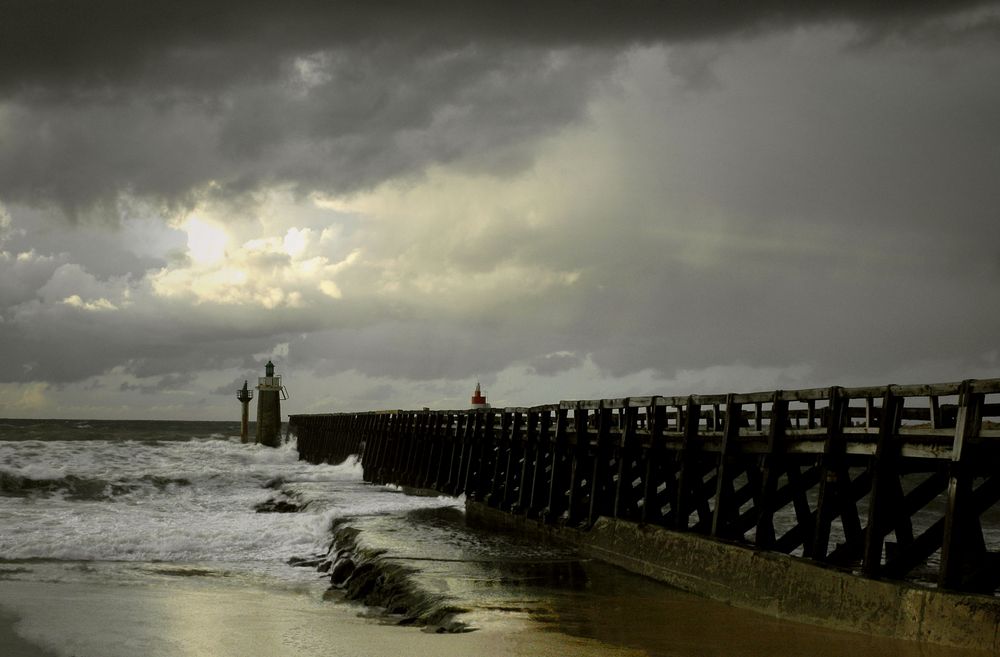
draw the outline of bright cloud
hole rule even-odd
[[[223,226],[197,218],[190,218],[179,226],[187,235],[188,254],[195,263],[201,265],[212,265],[226,259],[226,248],[229,242],[229,236]]]
[[[288,229],[282,243],[284,252],[294,259],[300,256],[306,251],[310,240],[311,232],[309,229],[301,229],[293,227]]]
[[[39,414],[51,408],[53,404],[48,394],[50,387],[48,383],[42,382],[34,382],[25,384],[0,383],[0,396],[4,401],[4,407],[10,411],[10,415],[14,415],[30,417],[39,417]]]
[[[197,304],[245,305],[268,309],[301,307],[307,300],[338,299],[344,296],[336,278],[358,260],[359,253],[354,251],[339,259],[340,245],[332,240],[315,239],[315,231],[310,227],[282,225],[282,221],[272,218],[245,227],[244,232],[255,229],[258,234],[236,245],[228,230],[215,220],[189,219],[180,226],[188,235],[186,260],[169,264],[148,276],[155,295],[164,297],[189,300]],[[291,216],[285,221],[294,221],[296,216],[310,211],[310,203],[307,199],[302,205],[281,205]],[[280,198],[286,193],[273,189],[271,197]],[[218,210],[209,209],[205,214],[217,214]]]
[[[96,312],[116,310],[119,308],[105,298],[101,298],[91,301],[85,301],[78,295],[74,294],[64,299],[63,303],[70,306],[92,312]]]

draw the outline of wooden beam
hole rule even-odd
[[[939,579],[939,585],[945,588],[957,588],[961,587],[964,572],[972,561],[983,551],[982,536],[978,515],[973,512],[970,502],[973,480],[972,464],[975,457],[975,449],[973,442],[981,429],[984,394],[972,391],[972,380],[962,383],[951,461],[949,465],[949,477]]]

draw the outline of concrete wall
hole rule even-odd
[[[467,502],[467,515],[472,523],[536,533],[576,544],[582,553],[697,594],[783,618],[863,633],[988,651],[995,654],[1000,652],[1000,600],[991,596],[947,592],[899,583],[867,579],[782,554],[765,552],[696,535],[602,517],[587,531],[548,526],[474,502]]]

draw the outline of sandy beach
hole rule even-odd
[[[0,645],[9,657],[235,657],[322,656],[366,657],[551,656],[572,654],[581,656],[760,657],[788,656],[981,657],[980,653],[875,638],[782,621],[696,597],[601,566],[596,584],[613,589],[608,595],[590,596],[569,591],[551,598],[546,613],[478,609],[464,616],[475,631],[461,634],[435,634],[413,627],[399,627],[354,604],[325,600],[317,586],[278,589],[210,577],[179,577],[140,585],[14,581],[0,581]]]
[[[326,656],[377,657],[396,655],[439,657],[466,655],[498,656],[505,655],[638,655],[642,652],[613,648],[595,640],[530,628],[527,621],[496,615],[476,617],[477,631],[461,634],[432,634],[413,627],[400,627],[361,616],[359,606],[323,601],[307,591],[279,591],[189,579],[164,585],[132,586],[5,581],[0,586],[0,643],[7,657],[138,657],[229,657]]]
[[[18,617],[0,609],[0,646],[2,646],[7,657],[54,657],[55,653],[45,650],[38,645],[28,641],[20,636],[17,632]]]

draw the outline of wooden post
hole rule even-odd
[[[523,485],[519,474],[523,471],[521,462],[525,457],[523,438],[523,414],[520,409],[512,409],[509,416],[507,437],[508,447],[504,467],[501,499],[498,503],[498,508],[505,510],[511,510],[511,506],[515,503],[517,490]]]
[[[597,417],[597,433],[593,453],[591,472],[591,481],[589,485],[590,496],[586,516],[586,526],[591,526],[599,515],[613,515],[615,490],[610,483],[608,474],[611,468],[611,464],[613,448],[611,438],[611,429],[613,410],[602,402]],[[628,407],[628,400],[625,400],[621,413]]]
[[[695,402],[694,397],[689,397],[684,415],[685,419],[682,449],[680,455],[680,472],[679,470],[674,522],[674,528],[682,530],[688,529],[689,523],[689,517],[694,505],[695,486],[701,483],[701,475],[700,468],[696,473],[695,460],[695,452],[699,447],[699,427],[701,419],[701,406]]]
[[[734,402],[734,394],[728,394],[725,403],[725,416],[723,428],[723,440],[718,459],[715,499],[715,506],[710,532],[712,536],[729,538],[733,536],[730,529],[738,514],[738,507],[734,507],[734,490],[731,464],[733,453],[736,449],[742,417],[742,406]]]
[[[459,427],[457,460],[456,458],[455,484],[452,494],[457,495],[464,493],[466,478],[471,451],[476,419],[476,413],[468,410],[461,413],[461,422]]]
[[[755,542],[758,547],[769,549],[773,547],[776,540],[773,519],[774,514],[777,509],[776,498],[777,486],[784,464],[783,458],[785,429],[788,421],[788,402],[782,398],[781,391],[777,391],[772,395],[771,418],[766,452],[762,458],[760,491],[755,503],[757,511],[757,524]]]
[[[900,514],[899,499],[894,489],[899,483],[899,442],[896,435],[901,421],[903,399],[896,396],[889,385],[884,392],[879,422],[878,441],[872,463],[872,485],[869,501],[869,510],[862,566],[862,573],[869,577],[878,577],[881,571],[881,559],[886,535],[891,531],[891,521]]]
[[[969,567],[985,550],[978,512],[973,506],[971,465],[975,456],[973,442],[978,436],[981,428],[982,418],[983,395],[975,393],[972,388],[973,381],[967,380],[962,383],[950,465],[939,581],[941,588],[961,589],[963,577]]]
[[[846,444],[843,438],[843,426],[847,402],[843,397],[841,387],[831,387],[828,395],[829,403],[826,419],[826,435],[821,463],[821,476],[817,502],[817,519],[812,539],[804,549],[804,556],[819,561],[825,561],[828,552],[830,532],[833,520],[839,515],[844,498],[848,492],[849,482],[849,473],[846,466]]]
[[[440,436],[441,442],[441,453],[436,480],[435,490],[447,494],[449,490],[449,483],[452,478],[453,466],[457,449],[456,442],[459,421],[457,412],[446,411],[443,418]]]
[[[645,472],[642,482],[642,510],[640,516],[640,522],[654,522],[661,525],[673,525],[660,511],[658,500],[660,492],[654,483],[662,477],[666,486],[665,493],[674,517],[678,515],[678,490],[673,455],[664,448],[664,434],[667,428],[667,421],[666,407],[659,403],[658,398],[654,397],[651,402],[649,422],[649,443],[645,455]],[[682,410],[677,407],[678,427],[682,425]]]
[[[437,411],[430,411],[424,441],[424,451],[425,455],[422,461],[419,486],[423,488],[431,488],[431,484],[436,478],[436,466],[440,452],[440,441],[439,434],[441,419],[441,413]]]
[[[480,467],[480,456],[483,445],[483,424],[484,420],[482,412],[477,411],[469,411],[473,421],[472,428],[472,433],[468,436],[467,455],[464,475],[462,479],[462,489],[470,499],[476,499],[477,495],[475,489],[470,489],[470,478],[474,486],[477,480],[472,476],[476,473],[476,469]]]
[[[548,498],[543,515],[544,522],[552,523],[558,520],[566,506],[565,486],[568,473],[566,468],[573,462],[567,463],[567,423],[568,409],[560,406],[556,412],[556,420],[554,436],[552,438]]]
[[[443,491],[449,494],[453,494],[458,485],[462,456],[463,444],[463,427],[467,417],[467,413],[453,413],[448,436],[450,446],[447,469]]]
[[[524,460],[522,464],[521,489],[518,496],[517,508],[528,516],[533,518],[536,509],[535,504],[535,491],[538,486],[539,474],[542,453],[540,433],[540,411],[529,409],[527,415],[525,438],[525,449]]]
[[[627,400],[624,410],[624,416],[620,439],[614,446],[617,460],[616,468],[614,498],[613,516],[627,518],[631,517],[635,510],[635,503],[640,498],[632,493],[634,489],[631,483],[633,479],[626,480],[628,474],[633,471],[631,465],[633,461],[638,461],[640,452],[637,434],[638,408],[630,405]]]
[[[568,524],[575,526],[579,521],[582,514],[583,501],[586,497],[584,487],[593,483],[587,480],[590,476],[588,464],[589,441],[588,420],[590,411],[578,402],[573,410],[573,431],[567,431],[567,453],[571,459],[567,490],[565,492],[566,501],[565,506],[565,519]]]
[[[648,418],[648,442],[643,453],[644,471],[642,477],[629,482],[633,493],[641,492],[636,502],[639,508],[639,521],[644,524],[648,522],[655,493],[653,486],[654,473],[664,457],[661,447],[662,439],[667,423],[665,407],[659,406],[657,397],[653,397],[647,410]],[[670,502],[672,508],[676,503],[675,496]]]
[[[483,501],[491,507],[500,508],[506,476],[506,466],[510,451],[510,429],[511,413],[505,409],[500,411],[500,425],[499,432],[492,432],[494,436],[492,442],[492,456],[490,466],[490,475]]]
[[[412,485],[416,477],[418,456],[422,450],[422,436],[427,414],[419,411],[415,411],[410,414],[410,420],[404,448],[399,465],[399,474],[396,482],[403,485]]]
[[[488,497],[495,481],[495,467],[502,438],[497,433],[495,426],[496,412],[489,408],[482,412],[483,418],[482,431],[480,435],[480,449],[474,489],[476,493],[476,498],[488,503]]]

